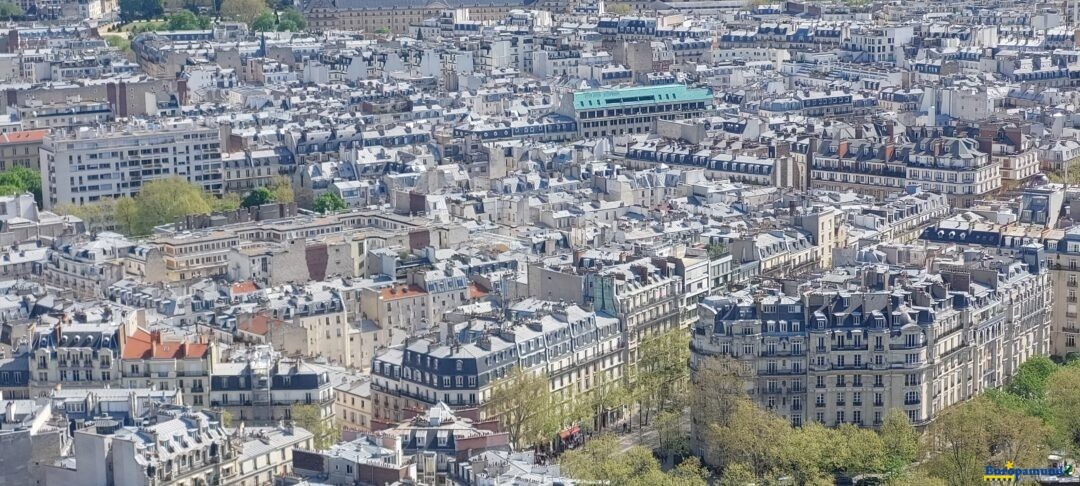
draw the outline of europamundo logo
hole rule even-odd
[[[1014,467],[1014,465],[1011,461],[1006,463],[1004,468],[987,465],[983,477],[984,481],[996,481],[1019,482],[1022,477],[1044,476],[1057,477],[1072,477],[1074,473],[1074,465],[1067,463],[1064,467],[1050,468],[1035,468],[1031,469]]]

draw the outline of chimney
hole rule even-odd
[[[849,148],[849,140],[844,140],[839,143],[837,150],[838,157],[843,159],[847,155]]]
[[[14,424],[16,420],[15,411],[15,405],[14,401],[8,401],[5,406],[5,423]]]

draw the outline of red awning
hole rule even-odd
[[[561,431],[559,435],[561,439],[565,440],[576,434],[581,430],[577,425],[573,427]]]

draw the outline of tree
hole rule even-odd
[[[220,414],[221,425],[225,427],[231,427],[232,423],[232,413],[226,410],[222,410]]]
[[[240,196],[234,193],[227,193],[219,197],[210,197],[210,202],[213,212],[222,212],[233,211],[241,207],[241,200]]]
[[[490,396],[484,407],[485,416],[497,418],[508,433],[512,444],[517,447],[523,448],[545,442],[555,435],[560,425],[556,411],[558,407],[551,392],[549,377],[545,374],[532,372],[517,365],[509,374],[494,385]]]
[[[109,35],[105,37],[106,44],[126,54],[131,51],[131,44],[129,39],[123,35]]]
[[[753,472],[750,467],[743,463],[734,463],[728,465],[721,476],[719,483],[720,486],[744,486],[755,483],[757,480]]]
[[[712,462],[725,466],[732,463],[743,463],[750,467],[756,478],[764,479],[773,477],[783,460],[781,449],[790,427],[786,421],[762,409],[747,398],[734,398],[727,419],[723,422],[712,423],[708,430],[707,440],[710,446],[706,457],[711,458]]]
[[[881,436],[875,431],[858,427],[852,424],[843,424],[835,430],[834,448],[831,452],[836,455],[836,465],[828,471],[853,476],[858,474],[877,473],[884,471],[885,457],[885,447]]]
[[[570,477],[580,480],[627,486],[706,486],[705,473],[696,458],[685,461],[667,474],[662,471],[659,463],[649,450],[640,446],[633,446],[624,451],[620,451],[620,442],[611,435],[603,435],[589,441],[581,448],[566,452],[560,457],[560,464]]]
[[[681,410],[685,404],[685,391],[689,376],[689,333],[681,329],[676,329],[645,340],[639,347],[637,364],[632,370],[633,375],[631,379],[633,398],[640,404],[641,423],[648,422],[650,414],[654,409],[657,413],[672,410]]]
[[[271,32],[277,29],[276,24],[277,20],[272,12],[267,11],[258,15],[253,21],[251,25],[251,30],[258,32]]]
[[[984,407],[974,401],[947,409],[934,421],[929,430],[932,458],[928,466],[934,475],[942,479],[950,486],[960,486],[979,483],[982,479],[982,471],[989,459],[989,433],[985,425],[987,419]]]
[[[313,434],[314,447],[320,450],[324,450],[337,443],[340,439],[340,429],[322,416],[322,409],[317,405],[294,404],[291,408],[291,416],[296,425],[307,430]]]
[[[712,424],[725,424],[729,422],[736,404],[747,398],[746,392],[747,384],[753,377],[752,371],[730,356],[701,358],[692,364],[690,400],[692,441],[699,446],[695,453],[702,455],[703,461],[711,467],[721,468],[733,461],[724,460],[714,448],[715,438],[710,430]]]
[[[138,20],[149,20],[161,16],[164,11],[161,0],[120,0],[119,4],[121,21],[126,22],[130,22]]]
[[[1046,356],[1035,356],[1022,363],[1008,385],[1007,390],[1010,393],[1025,399],[1040,400],[1045,396],[1047,379],[1059,368],[1056,364]]]
[[[269,185],[267,186],[273,195],[273,201],[281,203],[291,203],[295,202],[295,195],[290,180],[284,176],[278,175],[271,178]]]
[[[390,32],[389,28],[385,27],[380,27],[375,30],[374,33],[380,35],[386,35],[390,33]]]
[[[347,206],[346,202],[338,195],[336,193],[326,192],[317,197],[314,202],[313,210],[321,214],[331,213],[345,209]]]
[[[1046,403],[1051,423],[1062,442],[1069,443],[1075,448],[1080,448],[1080,394],[1080,367],[1072,364],[1059,370],[1049,377],[1046,382]]]
[[[618,16],[623,16],[632,14],[632,9],[630,5],[626,4],[618,3],[620,4],[612,4],[606,8],[606,13]]]
[[[896,474],[915,461],[918,455],[919,435],[903,411],[898,409],[893,409],[886,416],[880,430],[882,440],[884,444],[885,462],[885,470],[891,473]]]
[[[28,192],[33,194],[35,199],[39,204],[42,200],[41,174],[37,171],[17,166],[0,173],[0,194],[6,195],[26,193]]]
[[[117,199],[107,198],[95,202],[78,205],[67,203],[57,205],[53,207],[52,211],[60,215],[67,215],[74,216],[82,220],[86,226],[86,230],[93,234],[103,231],[110,230],[115,230],[117,225],[116,214]]]
[[[658,452],[667,460],[688,455],[690,451],[689,448],[688,436],[684,433],[682,426],[682,414],[674,411],[664,411],[657,416],[656,425],[656,429],[659,441]]]
[[[263,13],[270,9],[264,0],[223,0],[220,9],[220,14],[222,18],[230,20],[242,22],[250,25]]]
[[[252,190],[244,197],[240,206],[246,208],[259,206],[270,203],[275,201],[273,193],[267,187],[260,187]]]
[[[139,236],[149,234],[155,226],[174,222],[185,216],[192,214],[210,214],[211,207],[204,192],[198,187],[178,177],[147,182],[143,185],[140,192],[132,203],[122,201],[118,203],[117,211],[118,221],[126,225],[128,234]]]
[[[305,18],[296,8],[288,8],[281,13],[278,25],[278,31],[284,31],[299,32],[305,30],[307,27],[307,23]]]
[[[2,1],[0,4],[0,20],[9,20],[23,16],[24,12],[21,7],[10,2]]]
[[[181,10],[168,16],[164,28],[167,30],[196,30],[209,28],[210,23],[210,18],[203,16],[198,16],[189,10]]]
[[[706,251],[710,259],[714,260],[719,258],[726,253],[726,248],[723,244],[715,243],[711,243],[706,246]]]

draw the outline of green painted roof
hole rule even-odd
[[[665,102],[711,101],[711,94],[707,88],[692,88],[679,84],[669,84],[671,85],[648,86],[612,89],[604,89],[574,93],[574,108],[578,110],[623,106],[644,105]]]

